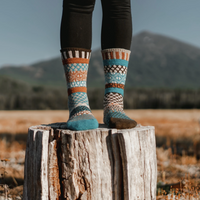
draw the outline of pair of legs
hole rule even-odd
[[[94,129],[98,127],[98,123],[92,114],[88,102],[86,85],[88,66],[91,52],[92,28],[92,15],[95,3],[95,0],[63,0],[63,12],[61,26],[61,53],[67,81],[68,89],[68,103],[70,114],[67,124],[67,128],[74,130],[81,130]],[[137,123],[133,120],[126,116],[123,110],[123,94],[127,71],[130,53],[130,49],[132,34],[132,28],[131,15],[130,0],[102,0],[103,17],[101,37],[101,42],[102,54],[104,62],[105,82],[104,111],[104,121],[110,128],[131,128],[135,127]]]

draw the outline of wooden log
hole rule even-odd
[[[121,130],[113,129],[109,129],[102,125],[98,129],[85,131],[73,131],[63,129],[66,123],[58,123],[54,124],[29,127],[25,163],[25,175],[23,200],[57,199],[74,200],[136,200],[144,200],[156,199],[157,172],[156,149],[155,136],[154,127],[149,126],[147,127],[138,126],[133,129]]]

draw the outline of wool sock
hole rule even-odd
[[[86,85],[88,68],[91,51],[86,49],[72,48],[62,49],[61,51],[62,59],[64,67],[67,83],[68,91],[68,98],[69,116],[69,120],[67,121],[66,128],[72,130],[85,130],[94,129],[98,128],[98,122],[93,115],[90,109],[87,94],[87,87]]]
[[[129,118],[125,113],[123,109],[123,102],[124,88],[128,66],[129,57],[130,55],[130,51],[128,50],[117,48],[111,48],[113,49],[108,49],[102,50],[102,54],[104,66],[105,78],[105,86],[104,105],[104,123],[109,126],[107,127],[114,128],[123,129],[134,128],[137,124],[137,122]]]

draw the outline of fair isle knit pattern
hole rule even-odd
[[[68,92],[68,105],[70,114],[69,119],[67,123],[67,128],[73,130],[85,130],[98,128],[98,123],[97,121],[92,114],[91,109],[90,111],[89,103],[87,95],[87,83],[86,85],[87,78],[88,66],[91,53],[91,51],[90,50],[74,48],[70,48],[68,49],[63,49],[61,50],[62,60],[64,67],[65,74],[67,82]]]
[[[124,49],[115,48],[111,49],[106,49],[102,51],[103,63],[104,63],[105,83],[105,92],[103,105],[104,107],[104,123],[111,127],[111,121],[110,123],[111,118],[123,119],[123,122],[127,120],[130,122],[130,120],[135,121],[131,119],[127,116],[123,110],[123,103],[124,87],[126,79],[128,64],[130,53],[130,51]]]

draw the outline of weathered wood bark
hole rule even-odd
[[[139,126],[133,129],[124,130],[108,129],[102,126],[98,129],[85,131],[76,131],[64,130],[64,123],[59,123],[44,126],[30,127],[29,129],[26,153],[25,166],[24,195],[23,200],[63,199],[70,200],[141,200],[156,199],[157,168],[155,134],[154,127],[143,127]]]

